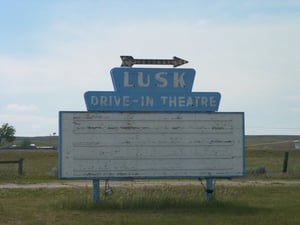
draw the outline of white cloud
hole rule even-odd
[[[300,49],[299,42],[300,38],[299,21],[291,21],[283,19],[279,21],[255,22],[216,25],[209,19],[201,18],[194,23],[162,21],[142,21],[124,26],[105,27],[94,22],[87,24],[57,24],[48,32],[40,35],[44,44],[43,49],[49,54],[28,58],[12,58],[0,56],[1,96],[8,98],[14,97],[14,100],[5,100],[9,102],[16,102],[20,104],[11,104],[6,106],[5,110],[11,112],[21,112],[36,113],[51,112],[53,116],[59,109],[80,110],[77,106],[83,103],[83,92],[91,90],[114,90],[109,73],[111,68],[120,66],[121,61],[119,56],[123,54],[130,54],[137,58],[169,58],[175,55],[191,62],[183,67],[191,67],[196,69],[196,80],[192,91],[219,91],[222,95],[221,105],[227,110],[237,110],[247,105],[246,109],[256,111],[266,107],[274,112],[270,117],[275,116],[280,121],[276,111],[278,107],[278,99],[282,99],[282,95],[291,96],[299,89],[300,82],[298,56]],[[28,120],[28,133],[34,133],[39,129],[33,128],[32,123],[40,127],[40,131],[50,128],[50,134],[57,123],[57,120],[39,115],[24,118],[19,116],[10,119],[24,124]],[[33,105],[22,104],[29,98]]]
[[[11,125],[16,129],[16,136],[46,136],[55,132],[57,133],[58,129],[58,125],[57,118],[55,117],[50,117],[38,115],[18,114],[0,114],[0,121],[2,121]]]
[[[5,107],[6,112],[7,111],[13,113],[35,113],[40,111],[38,107],[38,106],[31,104],[27,105],[21,104],[10,104]]]
[[[300,113],[300,107],[291,107],[291,109],[290,107],[288,111],[294,113]]]

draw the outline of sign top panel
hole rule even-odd
[[[111,69],[111,75],[115,91],[111,92],[103,91],[87,91],[84,96],[88,112],[89,111],[111,111],[109,112],[136,111],[183,112],[214,112],[218,110],[221,95],[217,92],[192,92],[192,89],[195,76],[195,70],[188,68],[181,69],[165,68],[141,68],[120,67]]]
[[[135,68],[123,67],[121,68],[113,68],[111,71],[111,75],[115,91],[118,92],[150,92],[175,92],[177,93],[182,92],[190,93],[192,90],[195,74],[195,69],[187,69],[159,68]]]

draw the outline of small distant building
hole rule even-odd
[[[294,144],[295,149],[300,149],[300,140],[296,140],[295,139]]]

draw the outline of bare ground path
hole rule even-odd
[[[88,181],[62,181],[46,183],[23,184],[9,183],[0,184],[0,189],[11,189],[22,188],[26,189],[26,188],[30,189],[41,188],[65,188],[88,187],[92,187],[92,181],[90,180]],[[112,187],[117,187],[121,186],[128,187],[148,186],[169,185],[201,185],[200,181],[196,180],[141,180],[136,180],[134,181],[109,181],[109,185]],[[266,185],[299,185],[300,188],[300,180],[247,180],[243,181],[239,180],[236,181],[232,180],[223,180],[215,179],[215,185],[236,186],[249,186],[253,185],[257,186]],[[99,185],[104,186],[105,181],[101,181]],[[203,184],[205,184],[205,180],[202,180]]]

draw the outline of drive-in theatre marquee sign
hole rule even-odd
[[[122,67],[111,69],[111,75],[115,91],[89,91],[84,94],[87,112],[70,112],[64,111],[59,113],[60,134],[59,167],[59,178],[71,179],[112,180],[116,179],[149,178],[207,178],[207,189],[212,190],[212,178],[242,177],[245,173],[244,146],[244,112],[217,112],[220,102],[220,94],[216,92],[193,92],[192,89],[196,70],[187,68],[130,68],[135,63],[144,63],[131,57],[122,57],[123,61]],[[154,65],[154,60],[148,62]],[[170,60],[164,64],[171,64]],[[159,60],[162,65],[163,60]]]

